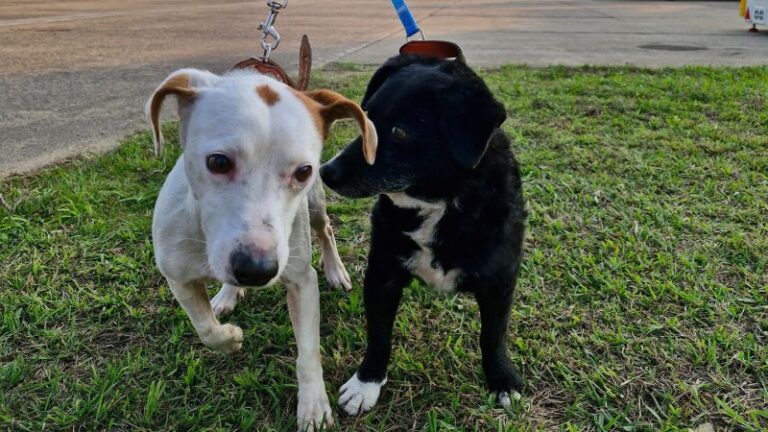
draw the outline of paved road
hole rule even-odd
[[[141,107],[153,88],[174,68],[193,66],[221,72],[238,60],[257,53],[256,23],[265,15],[264,1],[144,0],[83,0],[63,2],[36,0],[6,0],[0,3],[0,176],[30,170],[71,155],[113,148],[121,137],[144,126]],[[768,33],[746,33],[747,25],[737,16],[737,2],[691,2],[600,0],[409,0],[413,10],[429,37],[451,39],[461,44],[473,65],[494,65],[506,63],[549,64],[631,64],[651,66],[694,64],[746,65],[768,63]],[[308,33],[313,44],[316,65],[343,62],[381,63],[402,43],[402,32],[387,0],[292,0],[287,10],[281,14],[276,25],[285,39],[275,58],[293,66],[301,33]]]

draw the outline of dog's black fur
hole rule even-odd
[[[347,197],[362,197],[380,194],[372,213],[372,237],[364,283],[364,300],[367,322],[368,345],[365,357],[357,373],[362,382],[382,382],[390,358],[392,327],[403,289],[415,276],[405,263],[421,248],[409,234],[419,229],[426,219],[419,208],[398,207],[387,193],[404,193],[408,197],[431,203],[445,203],[445,210],[435,229],[429,245],[433,254],[432,268],[461,270],[454,285],[456,290],[473,293],[479,304],[482,327],[480,339],[484,371],[489,389],[498,396],[522,388],[522,379],[508,357],[505,340],[509,312],[521,260],[526,214],[518,166],[510,149],[510,141],[499,128],[506,117],[505,109],[493,96],[483,81],[467,66],[459,61],[428,59],[411,55],[400,55],[387,61],[372,77],[361,104],[376,127],[379,141],[375,165],[366,165],[360,139],[356,139],[321,169],[322,180],[333,190]],[[395,126],[408,135],[394,131]]]

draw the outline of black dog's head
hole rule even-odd
[[[492,135],[505,119],[506,113],[503,105],[496,101],[483,81],[467,66],[459,61],[427,59],[412,55],[399,55],[389,60],[372,76],[361,105],[377,128],[378,146],[374,165],[366,165],[360,138],[355,140],[321,168],[320,173],[325,184],[342,195],[350,197],[363,197],[389,192],[409,191],[427,193],[445,188],[453,176],[474,168],[482,159]]]

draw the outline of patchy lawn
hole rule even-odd
[[[408,289],[397,321],[393,362],[378,407],[369,415],[338,420],[341,430],[682,430],[709,422],[719,429],[768,430],[768,78],[768,68],[725,69],[531,68],[512,66],[484,73],[494,92],[505,101],[510,115],[505,125],[523,168],[530,214],[527,250],[509,332],[511,354],[528,381],[523,401],[508,412],[494,407],[484,390],[478,348],[478,309],[470,297],[442,296],[415,283]],[[0,184],[0,430],[295,430],[295,345],[281,286],[250,291],[229,320],[245,330],[244,350],[231,358],[204,348],[153,264],[150,234],[151,209],[162,182],[179,152],[173,145],[161,160],[153,157],[148,133],[140,133],[109,155],[84,158]],[[331,197],[331,211],[342,256],[356,285],[350,294],[332,290],[321,280],[323,362],[329,394],[335,406],[338,388],[353,373],[364,348],[364,324],[360,285],[367,249],[369,200],[352,201]],[[325,75],[324,82],[358,100],[371,70],[348,68]],[[340,125],[325,153],[329,157],[354,135],[353,126]],[[169,124],[167,134],[175,142],[175,127]]]

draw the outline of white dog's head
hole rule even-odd
[[[299,92],[271,78],[248,71],[241,71],[219,76],[206,71],[183,69],[170,75],[149,98],[146,110],[153,132],[155,151],[160,152],[162,145],[159,118],[160,106],[167,95],[177,95],[180,120],[180,143],[183,149],[185,175],[196,203],[194,211],[200,211],[201,228],[205,238],[208,263],[216,279],[239,286],[259,286],[273,283],[284,269],[290,254],[289,240],[294,217],[308,190],[317,179],[322,145],[333,121],[342,118],[355,118],[361,130],[368,162],[373,164],[376,148],[376,133],[373,125],[357,104],[337,93],[327,90]]]

